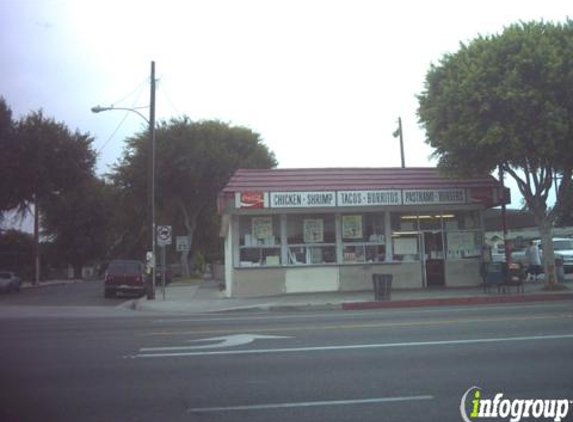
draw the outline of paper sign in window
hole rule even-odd
[[[303,219],[304,241],[306,243],[319,243],[324,241],[324,226],[323,219]]]
[[[342,230],[344,239],[363,239],[363,234],[362,215],[350,215],[348,216],[342,216]]]

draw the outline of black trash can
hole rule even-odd
[[[506,276],[506,266],[504,262],[491,262],[486,264],[485,274],[484,293],[490,288],[494,286],[500,288],[504,284]]]
[[[391,291],[393,278],[393,274],[372,274],[372,278],[374,290],[374,297],[376,301],[389,300],[391,299]]]

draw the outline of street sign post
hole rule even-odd
[[[163,299],[165,302],[165,289],[166,267],[166,255],[165,250],[166,246],[172,244],[172,227],[167,225],[162,225],[157,227],[157,244],[162,248],[161,259],[162,260],[161,267],[162,293]]]

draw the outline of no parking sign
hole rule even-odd
[[[171,226],[163,225],[157,227],[157,244],[162,247],[166,246],[167,245],[171,245],[172,241],[172,230]]]

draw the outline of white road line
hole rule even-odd
[[[494,343],[509,342],[532,341],[552,340],[573,339],[573,334],[565,334],[561,335],[529,336],[515,337],[493,338],[450,340],[412,342],[369,344],[328,346],[264,349],[217,351],[166,353],[142,353],[126,356],[126,358],[147,358],[170,357],[205,356],[228,355],[251,354],[287,353],[304,352],[313,352],[366,349],[387,348],[412,347],[462,345]]]
[[[188,340],[188,342],[214,342],[218,341],[220,343],[209,344],[205,345],[159,347],[148,347],[140,348],[140,352],[163,352],[180,350],[178,351],[191,351],[201,349],[234,347],[249,344],[256,340],[277,339],[288,339],[292,337],[284,336],[263,335],[251,334],[234,334],[225,336],[192,340]]]
[[[347,405],[380,403],[403,402],[429,400],[435,399],[430,395],[422,395],[420,396],[390,397],[382,398],[373,398],[349,400],[321,401],[309,402],[277,403],[269,404],[217,407],[195,408],[190,408],[188,413],[237,411],[244,410],[263,410],[288,408],[309,407],[324,406]]]

